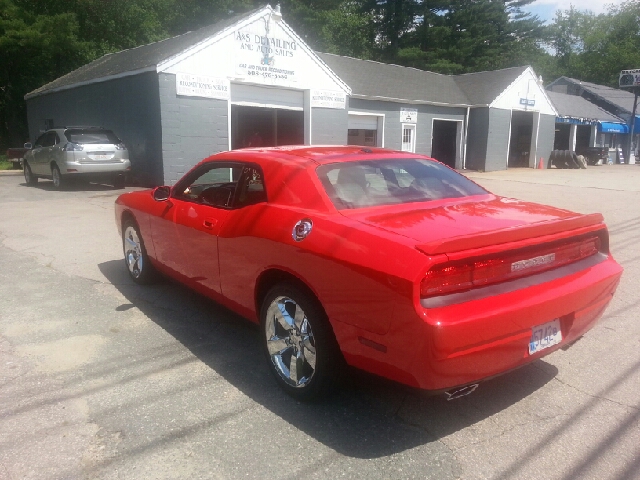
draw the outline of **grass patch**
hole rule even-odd
[[[6,155],[0,155],[0,170],[10,170],[14,168],[14,163],[8,160]]]

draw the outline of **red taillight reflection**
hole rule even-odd
[[[512,253],[506,252],[503,257],[478,259],[472,261],[452,264],[436,265],[429,270],[421,282],[420,291],[422,298],[467,290],[472,288],[501,282],[562,266],[588,257],[598,252],[601,246],[600,238],[596,236],[580,241],[562,245],[557,245],[532,251]]]

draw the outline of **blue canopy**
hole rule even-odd
[[[600,121],[598,124],[598,130],[604,133],[612,133],[629,134],[629,128],[627,125],[620,123],[608,122],[604,122]]]

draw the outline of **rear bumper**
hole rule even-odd
[[[508,372],[546,355],[574,341],[590,329],[602,315],[616,290],[623,269],[610,257],[600,256],[585,263],[590,266],[578,269],[573,265],[573,272],[567,275],[556,272],[552,281],[546,273],[502,285],[503,293],[490,289],[485,296],[479,291],[471,292],[467,301],[460,297],[453,303],[441,302],[437,306],[429,308],[418,303],[413,312],[414,320],[395,318],[393,326],[387,335],[375,337],[368,332],[360,335],[356,355],[346,352],[345,359],[355,366],[396,381],[426,390],[439,391],[473,383]],[[555,319],[560,319],[563,342],[531,355],[529,350],[532,328]],[[385,348],[368,348],[362,337]]]
[[[114,162],[96,163],[87,164],[87,163],[67,162],[61,169],[61,174],[90,176],[94,177],[103,176],[109,176],[109,174],[125,173],[131,170],[131,162],[128,160]]]
[[[413,373],[422,389],[437,390],[467,384],[514,369],[548,354],[577,339],[592,327],[604,312],[618,286],[622,268],[609,256],[597,264],[568,276],[561,276],[557,279],[502,294],[424,311],[424,336],[430,340],[420,354],[418,363],[424,367]],[[560,319],[563,341],[559,344],[529,356],[529,344],[533,327],[556,319]]]

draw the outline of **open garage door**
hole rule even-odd
[[[375,115],[363,115],[349,114],[348,127],[348,144],[353,145],[370,146],[374,147],[378,146],[382,146],[382,117]]]
[[[457,121],[439,120],[433,120],[432,139],[431,156],[437,160],[452,168],[456,168],[456,162],[459,158],[460,131],[462,123]]]
[[[231,148],[261,147],[304,144],[304,96],[302,91],[277,88],[271,88],[239,84],[231,84]]]

